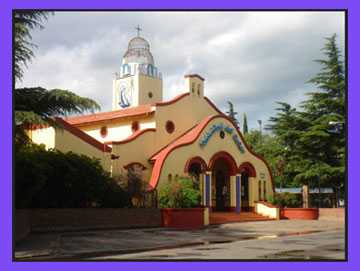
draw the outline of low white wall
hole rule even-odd
[[[271,218],[279,220],[280,218],[280,208],[275,206],[271,206],[270,204],[262,202],[255,202],[255,212],[258,214]]]

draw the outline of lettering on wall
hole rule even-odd
[[[228,134],[233,136],[231,136],[231,137],[236,145],[240,152],[243,153],[245,152],[245,149],[239,137],[236,133],[232,133],[234,132],[234,128],[231,127],[222,123],[217,123],[210,126],[210,127],[204,134],[201,138],[199,142],[200,147],[205,147],[208,143],[210,139],[215,133],[219,131],[223,131]]]

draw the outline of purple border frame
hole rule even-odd
[[[113,0],[93,1],[79,0],[75,1],[68,0],[56,1],[36,0],[32,1],[26,0],[3,0],[0,4],[0,24],[2,36],[0,43],[1,52],[0,57],[1,61],[0,68],[1,75],[0,80],[0,115],[2,119],[0,147],[1,153],[1,182],[0,195],[1,223],[2,229],[0,235],[0,270],[28,270],[32,271],[63,270],[91,271],[104,270],[137,270],[141,269],[156,270],[170,270],[197,269],[218,270],[219,268],[253,270],[264,270],[275,271],[291,269],[295,271],[307,269],[326,270],[356,270],[360,262],[360,258],[355,256],[360,240],[358,232],[360,226],[357,209],[358,204],[356,199],[360,185],[355,178],[355,167],[359,163],[356,159],[356,152],[359,148],[360,143],[355,139],[360,137],[360,129],[357,125],[356,115],[360,112],[360,107],[355,103],[360,99],[359,88],[359,76],[355,76],[358,72],[360,39],[356,32],[358,24],[360,24],[359,0],[306,0],[298,1],[280,0],[226,1],[211,3],[205,0],[199,1],[184,0],[175,2],[162,0],[155,3],[141,0],[124,2]],[[348,154],[348,179],[350,187],[348,195],[348,202],[352,204],[348,211],[348,258],[348,262],[247,262],[106,262],[12,262],[12,136],[12,104],[11,91],[12,87],[11,70],[12,61],[11,52],[11,17],[13,8],[74,9],[192,9],[326,9],[348,9],[348,68],[348,85],[349,89],[348,96],[348,141],[348,149],[353,149]]]

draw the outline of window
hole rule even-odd
[[[259,196],[258,200],[262,200],[262,195],[261,191],[262,193],[261,185],[262,183],[259,179],[258,184],[258,198]]]
[[[200,95],[200,90],[201,86],[202,85],[198,84],[197,93],[199,97]]]
[[[148,92],[148,97],[151,98],[153,97],[153,93],[152,92]]]
[[[131,126],[132,131],[135,132],[139,130],[139,122],[138,121],[134,121]]]
[[[192,83],[191,90],[193,94],[195,91],[195,83]]]
[[[219,134],[221,139],[224,139],[225,135],[225,133],[222,129],[222,132],[221,130]]]
[[[100,133],[101,137],[104,138],[107,136],[108,132],[107,128],[108,127],[104,126],[102,128],[101,126]]]
[[[165,126],[166,130],[169,134],[173,133],[175,129],[175,126],[173,122],[171,121],[167,121]]]
[[[171,182],[172,180],[172,174],[168,174],[168,181]]]

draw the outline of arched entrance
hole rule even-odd
[[[249,181],[249,177],[256,177],[256,171],[254,167],[251,163],[247,162],[245,162],[240,165],[239,170],[238,170],[241,175],[241,208],[246,211],[249,211],[250,208],[249,203],[250,185]]]
[[[212,189],[211,187],[212,195],[212,202],[213,210],[218,211],[230,211],[230,176],[234,176],[237,170],[236,163],[232,156],[226,152],[219,152],[214,155],[210,160],[209,167],[212,173]]]
[[[184,171],[186,173],[190,176],[194,178],[198,184],[200,181],[200,175],[206,172],[207,167],[206,163],[201,157],[197,156],[188,160],[185,166]]]

